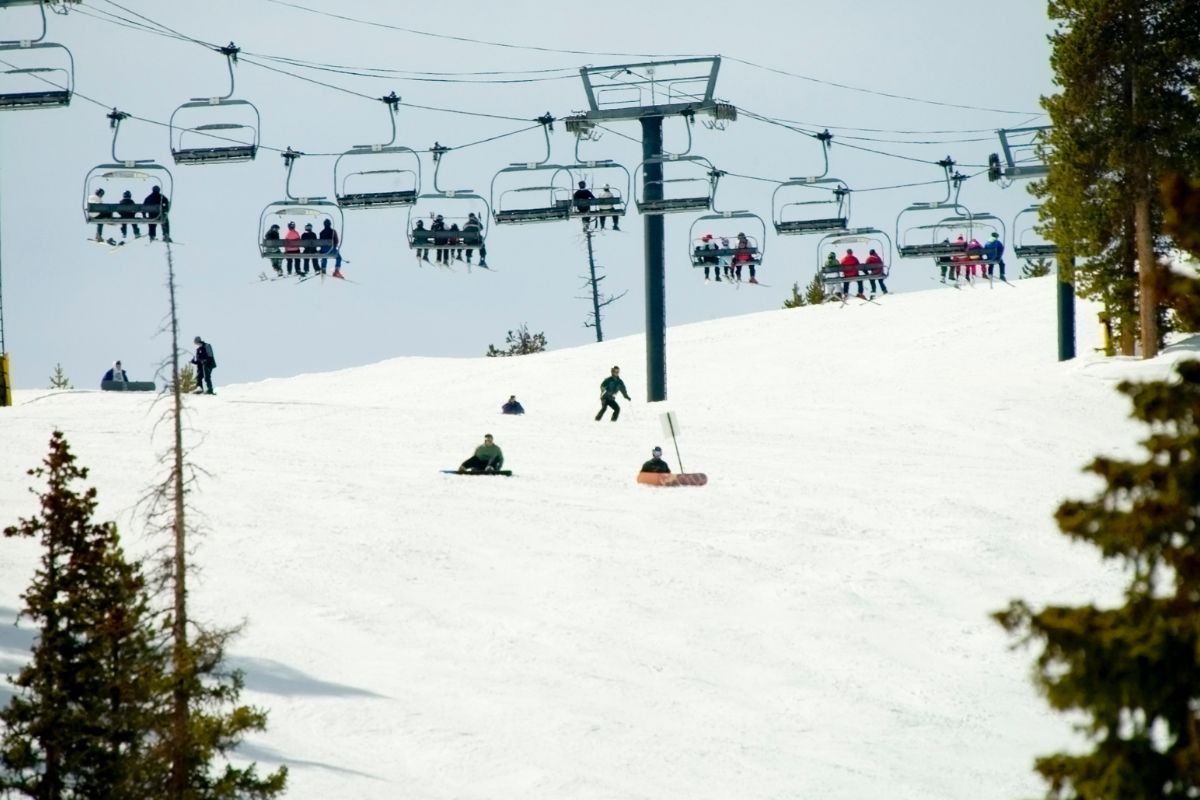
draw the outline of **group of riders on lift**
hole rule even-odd
[[[158,220],[162,223],[164,241],[170,242],[170,229],[167,214],[170,207],[169,199],[163,194],[160,186],[154,185],[149,195],[139,204],[134,201],[131,190],[125,190],[121,199],[116,205],[116,217],[128,220],[141,219],[154,221],[148,223],[149,240],[155,241],[157,237]],[[98,187],[88,198],[88,218],[98,220],[114,218],[113,211],[107,209],[108,205],[104,199],[106,193],[104,188]],[[132,224],[134,238],[141,238],[140,225],[136,222],[128,223],[122,222],[119,226],[123,243],[127,236],[128,224]],[[97,222],[96,227],[95,241],[101,242],[105,241],[103,232],[104,222]],[[95,210],[97,206],[105,207],[105,210]],[[139,212],[145,215],[138,217]]]
[[[466,264],[471,264],[474,252],[477,247],[480,251],[479,266],[486,268],[486,247],[483,240],[483,227],[478,215],[471,211],[460,229],[458,223],[451,223],[448,227],[442,214],[430,213],[431,223],[427,229],[423,219],[418,219],[412,230],[412,243],[418,258],[429,262],[429,246],[421,247],[420,245],[432,245],[437,263],[449,266],[452,254],[454,259],[462,261],[465,254]]]
[[[267,245],[267,252],[283,253],[286,258],[271,258],[272,266],[277,276],[284,276],[283,262],[286,262],[286,275],[309,275],[310,271],[322,275],[327,273],[328,256],[335,259],[333,277],[342,278],[341,268],[342,262],[339,237],[330,219],[325,219],[320,233],[315,233],[311,223],[305,224],[303,233],[298,232],[295,220],[287,222],[287,231],[281,235],[279,224],[272,224],[264,235],[264,242],[281,242],[278,246]],[[323,256],[318,259],[313,254],[319,254]]]
[[[945,283],[948,277],[953,281],[957,281],[960,277],[964,277],[969,281],[974,279],[978,268],[979,277],[992,278],[995,273],[995,268],[999,266],[999,279],[1006,282],[1005,263],[1003,259],[1004,247],[998,232],[993,231],[987,244],[981,244],[975,237],[968,240],[960,233],[953,244],[956,252],[936,258],[941,276],[941,282]],[[949,245],[950,241],[946,239],[942,243]]]

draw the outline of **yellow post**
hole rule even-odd
[[[0,353],[0,407],[7,407],[12,405],[11,383],[9,369],[9,357],[7,353]]]

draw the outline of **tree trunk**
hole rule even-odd
[[[1151,221],[1150,199],[1144,192],[1134,199],[1135,225],[1135,234],[1138,264],[1139,316],[1142,351],[1142,358],[1153,358],[1159,351],[1158,306],[1159,302],[1156,281],[1157,261],[1154,251]]]

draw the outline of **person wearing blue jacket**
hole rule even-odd
[[[127,374],[122,367],[121,361],[117,359],[112,367],[103,375],[102,382],[128,382]]]
[[[1002,258],[1004,251],[1004,245],[1000,240],[998,232],[993,231],[990,239],[983,247],[984,253],[988,262],[987,267],[987,276],[990,278],[993,274],[995,266],[999,264],[999,279],[1006,282],[1005,271],[1005,263]]]
[[[511,395],[507,402],[502,407],[502,413],[516,415],[520,415],[526,413],[520,402],[516,400],[515,395]]]

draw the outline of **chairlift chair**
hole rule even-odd
[[[44,0],[20,3],[21,2],[0,2],[0,9],[13,5],[36,3],[39,7],[42,25],[40,35],[35,38],[25,38],[13,40],[0,40],[0,60],[7,61],[9,54],[29,54],[34,64],[27,66],[13,65],[0,73],[0,110],[26,110],[64,107],[69,105],[74,89],[74,60],[70,50],[62,44],[44,41],[48,31]]]
[[[421,167],[419,153],[408,147],[396,145],[396,119],[400,98],[394,92],[378,99],[388,106],[392,135],[388,142],[380,144],[355,145],[337,157],[334,167],[335,200],[342,209],[362,209],[404,207],[414,205],[421,190]]]
[[[304,197],[293,195],[290,185],[294,163],[303,154],[290,148],[280,155],[284,158],[287,170],[285,185],[285,198],[269,203],[260,214],[258,245],[260,256],[266,259],[297,259],[308,262],[318,259],[335,257],[335,250],[318,239],[315,244],[307,241],[301,244],[300,240],[268,239],[266,235],[273,224],[279,224],[282,230],[288,221],[297,221],[297,229],[301,229],[306,222],[312,222],[315,233],[319,234],[327,218],[339,237],[336,251],[340,252],[345,243],[344,216],[338,204],[322,196]],[[298,252],[287,252],[288,247],[296,248]]]
[[[1016,257],[1027,259],[1054,259],[1058,254],[1058,248],[1056,244],[1044,240],[1038,233],[1032,221],[1023,221],[1022,217],[1039,212],[1040,205],[1033,205],[1019,211],[1013,222],[1013,252]]]
[[[566,125],[568,131],[574,130],[576,136],[575,161],[569,168],[574,176],[587,181],[592,188],[601,187],[608,190],[611,197],[605,197],[598,194],[594,200],[572,200],[570,216],[585,217],[597,216],[606,217],[623,217],[626,213],[632,177],[628,169],[612,159],[584,159],[580,152],[580,145],[585,139],[594,140],[599,137],[591,124],[578,122],[579,118],[567,118]],[[595,178],[599,172],[604,178]]]
[[[227,57],[230,80],[229,92],[222,96],[192,98],[175,109],[168,123],[172,156],[176,164],[195,165],[244,162],[255,159],[259,145],[261,118],[257,107],[249,101],[233,98],[235,83],[233,67],[240,49],[232,44],[218,49]],[[232,117],[232,121],[211,121],[185,125],[188,118],[213,119],[214,115]],[[192,112],[196,109],[204,109],[198,115]]]
[[[772,219],[776,233],[784,235],[800,235],[835,232],[846,229],[849,216],[849,187],[837,178],[792,178],[776,187],[772,195]],[[832,193],[833,198],[817,200],[804,200],[788,199],[797,196],[790,190],[797,187],[826,189]],[[834,205],[833,215],[814,216],[806,211],[813,206],[827,207]]]
[[[443,253],[454,250],[466,250],[479,249],[481,253],[480,265],[485,267],[484,252],[491,211],[488,199],[470,189],[441,189],[438,179],[443,156],[448,149],[435,144],[433,154],[435,166],[433,180],[434,190],[417,196],[415,203],[409,207],[407,222],[407,238],[409,246],[414,252],[430,250]],[[431,223],[439,215],[443,216],[446,232],[432,230],[425,222]],[[478,231],[463,230],[472,214],[479,225]],[[460,228],[452,232],[451,227],[456,224]],[[415,227],[418,221],[422,221],[422,228]]]
[[[693,267],[713,266],[722,263],[722,259],[740,259],[740,263],[761,266],[765,254],[766,222],[759,215],[744,210],[713,213],[697,217],[690,227],[689,236],[689,257]],[[738,246],[739,233],[745,235],[749,247]]]
[[[90,225],[151,224],[166,224],[171,211],[158,204],[145,204],[138,198],[143,191],[148,195],[156,185],[170,203],[174,203],[173,176],[168,168],[148,159],[119,159],[115,151],[120,123],[128,115],[114,109],[108,116],[113,132],[111,154],[114,161],[94,166],[85,177],[83,195],[83,209],[85,221]],[[117,200],[126,189],[136,201],[132,204],[121,204]],[[103,200],[96,203],[90,199],[98,194],[97,189],[104,189]]]
[[[497,224],[517,224],[561,221],[570,218],[575,181],[569,166],[549,163],[551,151],[549,131],[554,118],[547,115],[539,119],[545,140],[545,153],[542,161],[514,163],[497,171],[492,180],[490,189],[491,207],[494,220]],[[511,176],[527,176],[514,182]]]
[[[858,227],[828,233],[819,240],[817,247],[817,270],[827,291],[841,291],[842,285],[852,281],[882,281],[889,277],[893,259],[893,243],[891,237],[881,229],[870,227]],[[860,263],[852,266],[844,266],[840,263],[846,250],[853,250]],[[867,264],[865,260],[873,249],[882,260],[883,264]],[[838,262],[836,265],[829,263],[829,256],[832,252]]]
[[[635,200],[639,212],[647,215],[711,210],[717,183],[720,173],[707,158],[696,155],[663,154],[643,161],[638,167],[635,174],[635,185],[637,189]],[[650,185],[658,184],[662,197],[652,199],[645,196],[644,181],[641,177],[648,165],[664,166],[668,164],[682,164],[695,165],[704,169],[704,174],[681,177],[664,178],[659,181],[651,181]]]
[[[595,199],[573,200],[570,206],[570,215],[574,217],[622,217],[626,215],[631,178],[630,172],[622,165],[609,159],[599,160],[578,161],[569,167],[574,177],[585,176],[590,188],[602,187],[608,190],[612,197],[607,197],[597,194]],[[604,179],[597,179],[593,176],[598,172],[612,177]],[[613,180],[623,177],[620,185],[613,186]]]

